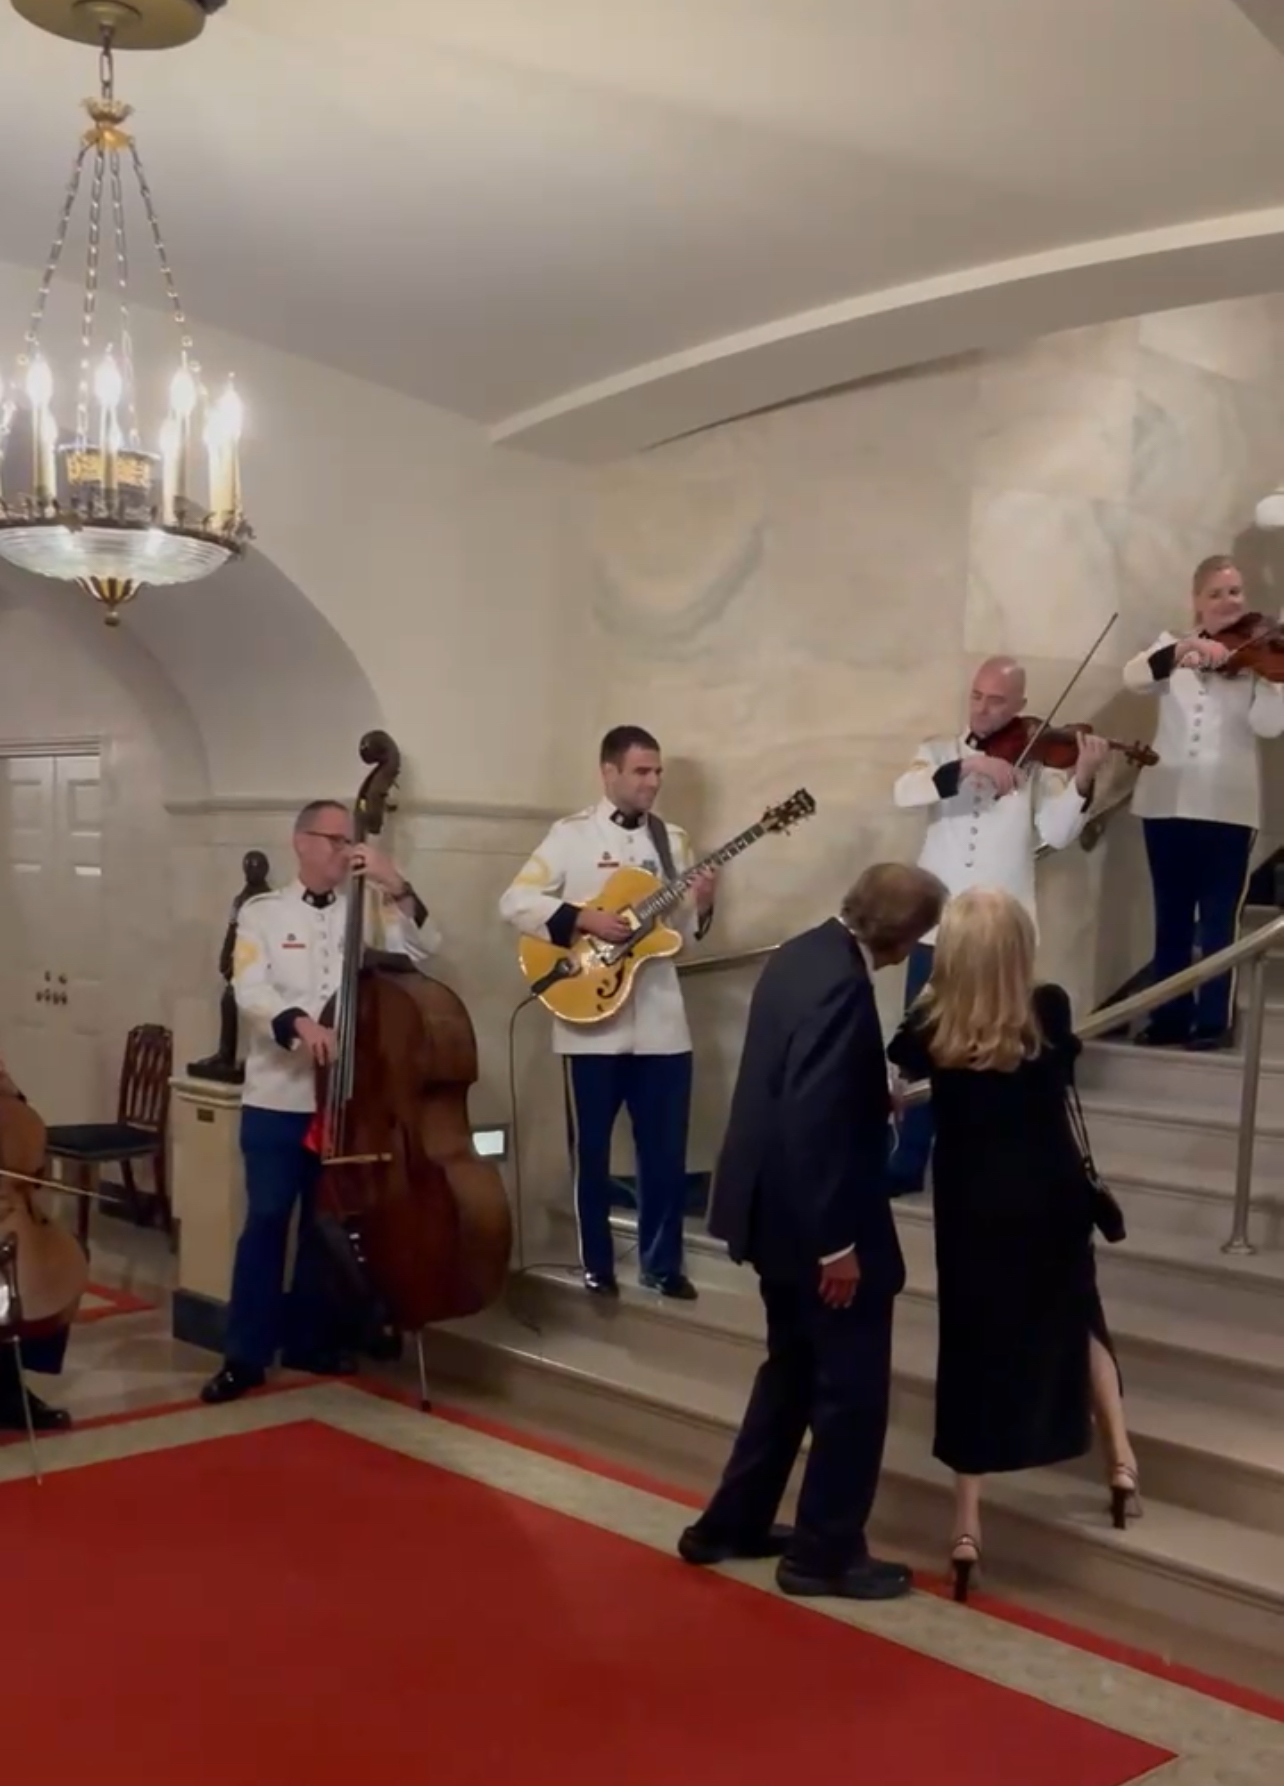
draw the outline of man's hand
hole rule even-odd
[[[819,1291],[822,1300],[829,1308],[840,1309],[849,1307],[854,1299],[860,1282],[860,1268],[854,1249],[821,1267]]]
[[[1178,642],[1175,648],[1175,659],[1178,667],[1196,669],[1213,669],[1226,662],[1230,654],[1228,648],[1214,639],[1197,636],[1191,636]]]
[[[697,876],[692,884],[692,888],[696,910],[700,916],[706,915],[713,905],[716,896],[717,882],[717,874],[713,869],[707,869]]]
[[[1001,758],[978,754],[963,759],[960,765],[961,779],[970,777],[989,781],[993,787],[996,798],[1014,791],[1019,784],[1021,774],[1014,766]]]
[[[307,1017],[301,1016],[295,1020],[295,1034],[300,1043],[309,1053],[316,1064],[327,1064],[334,1060],[336,1048],[336,1033]]]
[[[406,890],[405,878],[388,857],[380,850],[368,843],[354,847],[351,858],[351,866],[354,873],[363,873],[368,883],[395,898]]]
[[[1091,793],[1097,776],[1110,754],[1109,740],[1096,734],[1086,733],[1080,735],[1075,778],[1077,789],[1084,797]]]
[[[576,931],[612,945],[628,940],[633,934],[633,927],[617,913],[586,908],[580,911],[575,924]]]

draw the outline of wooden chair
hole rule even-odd
[[[126,1191],[135,1210],[150,1224],[157,1214],[168,1234],[174,1233],[167,1180],[167,1134],[173,1053],[173,1034],[164,1026],[147,1024],[134,1027],[127,1037],[119,1086],[117,1117],[112,1123],[53,1125],[48,1130],[49,1160],[64,1163],[70,1178],[81,1190],[98,1195],[102,1167],[119,1164]],[[151,1159],[155,1186],[155,1197],[140,1194],[133,1172],[134,1162]],[[78,1234],[87,1246],[92,1202],[89,1196],[78,1200]]]

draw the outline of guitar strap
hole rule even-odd
[[[646,825],[662,869],[663,876],[666,882],[675,881],[678,877],[668,832],[664,820],[653,812],[646,815]],[[700,916],[697,923],[696,940],[701,940],[707,933],[713,918],[713,907]]]

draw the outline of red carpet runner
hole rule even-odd
[[[383,1786],[656,1786],[665,1779],[707,1786],[785,1786],[809,1776],[892,1786],[1124,1786],[1169,1758],[1158,1750],[754,1590],[694,1570],[640,1545],[308,1421],[255,1434],[221,1439],[0,1487],[6,1605],[4,1759],[6,1776],[50,1786],[341,1786],[360,1780]]]

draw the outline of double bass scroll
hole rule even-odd
[[[456,993],[368,938],[366,884],[357,872],[348,902],[342,975],[332,1010],[322,1019],[336,1034],[335,1059],[319,1069],[317,1143],[322,1165],[317,1214],[339,1236],[351,1263],[394,1324],[407,1333],[478,1312],[497,1299],[507,1279],[513,1223],[503,1180],[495,1163],[479,1158],[473,1146],[467,1095],[479,1077],[476,1037],[468,1012]],[[370,767],[354,807],[354,843],[362,845],[382,832],[388,799],[400,771],[400,752],[389,734],[376,730],[361,739],[360,756]]]

